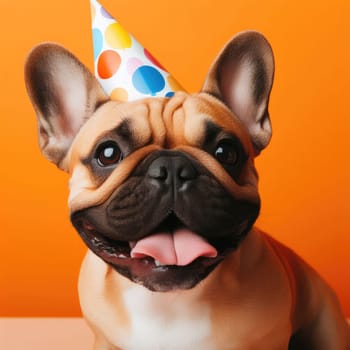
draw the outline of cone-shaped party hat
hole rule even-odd
[[[177,82],[137,40],[129,33],[95,0],[91,0],[93,42],[95,75],[104,90],[112,99],[124,101],[130,101],[151,96],[164,97],[171,97],[177,90],[184,90]]]

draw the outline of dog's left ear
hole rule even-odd
[[[268,109],[269,98],[273,82],[274,72],[274,60],[271,47],[267,41],[260,33],[248,31],[237,35],[225,46],[214,62],[210,69],[203,87],[202,91],[212,94],[224,102],[242,122],[248,130],[255,150],[256,156],[267,146],[270,140],[272,132]]]

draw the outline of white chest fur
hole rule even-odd
[[[205,350],[212,350],[214,347],[210,340],[211,334],[211,328],[210,309],[208,304],[197,301],[192,291],[186,291],[174,293],[154,293],[149,291],[142,287],[136,285],[124,292],[124,301],[130,317],[131,325],[131,331],[127,339],[123,341],[123,349],[128,350],[188,350],[198,349]]]
[[[154,293],[143,287],[131,282],[114,271],[92,253],[88,253],[82,266],[79,285],[80,301],[84,315],[96,334],[98,350],[117,349],[130,350],[208,350],[287,349],[291,331],[290,315],[292,304],[292,295],[288,278],[281,263],[268,246],[262,245],[263,248],[257,249],[256,244],[250,244],[242,255],[232,256],[223,263],[204,280],[191,290],[161,293]],[[261,237],[251,233],[249,242],[262,242]],[[243,258],[238,260],[237,256],[252,257],[254,261],[245,262]],[[251,250],[259,252],[255,255],[248,254]]]

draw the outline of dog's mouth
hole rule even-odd
[[[124,241],[111,239],[100,232],[85,217],[73,217],[72,221],[85,242],[92,251],[122,274],[134,281],[144,285],[151,290],[164,291],[175,289],[187,289],[192,287],[205,277],[231,252],[237,247],[240,237],[246,234],[248,222],[242,223],[238,229],[239,233],[230,238],[206,239],[194,232],[181,221],[172,211],[149,235],[138,240],[130,241]]]

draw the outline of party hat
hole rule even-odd
[[[171,97],[177,90],[184,90],[177,82],[139,42],[127,31],[122,27],[118,21],[114,18],[95,0],[91,0],[93,42],[95,75],[103,89],[112,99],[124,101],[130,101],[151,96],[164,97]]]

